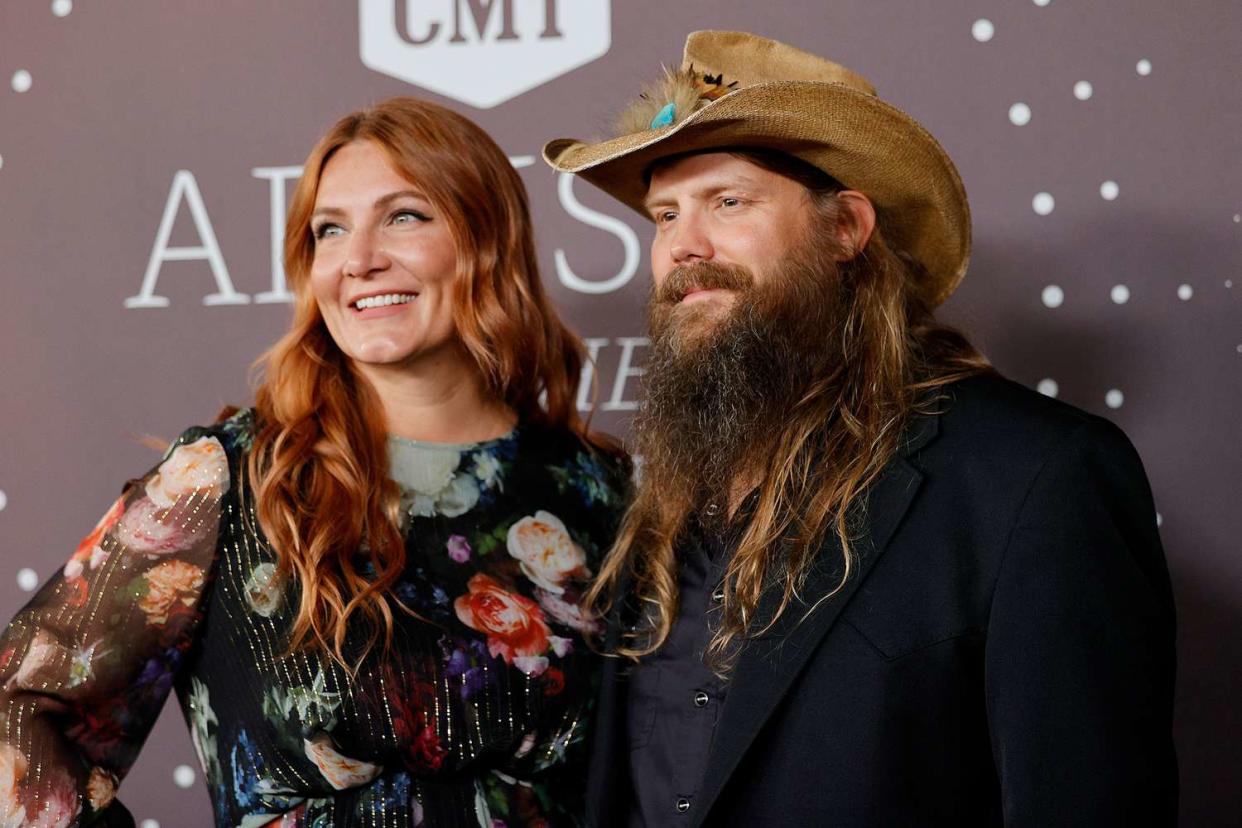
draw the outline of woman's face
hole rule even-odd
[[[324,165],[310,225],[316,242],[309,284],[328,329],[339,349],[359,365],[411,365],[419,359],[436,353],[455,340],[452,290],[456,261],[454,243],[444,218],[419,189],[396,170],[379,144],[361,139],[339,148]]]

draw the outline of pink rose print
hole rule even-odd
[[[461,535],[452,535],[447,542],[447,549],[449,557],[456,563],[466,563],[470,558],[472,550],[466,538]]]

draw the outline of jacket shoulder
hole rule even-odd
[[[938,413],[939,439],[947,443],[974,446],[973,453],[1012,458],[1042,458],[1068,441],[1080,440],[1129,447],[1129,442],[1120,428],[1108,420],[1033,390],[997,374],[991,374],[960,381],[944,388],[934,410]]]

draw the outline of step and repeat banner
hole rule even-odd
[[[932,4],[907,0],[356,0],[6,0],[0,7],[0,608],[6,619],[59,567],[129,479],[158,460],[145,437],[168,438],[250,398],[248,367],[287,326],[291,305],[279,255],[287,197],[313,142],[342,114],[393,95],[418,95],[451,106],[486,128],[512,158],[531,193],[544,281],[560,309],[586,340],[594,364],[584,371],[579,403],[602,429],[624,436],[641,393],[650,226],[581,181],[552,173],[537,157],[549,137],[602,137],[617,111],[666,65],[677,65],[686,32],[702,28],[743,29],[783,40],[858,70],[935,134],[959,166],[973,205],[976,246],[968,276],[941,316],[968,330],[1003,373],[1122,425],[1148,465],[1178,599],[1180,655],[1177,724],[1185,825],[1235,824],[1237,781],[1242,775],[1236,693],[1242,678],[1242,233],[1241,5],[1231,0],[952,0]],[[145,828],[210,826],[209,804],[179,710],[170,704],[120,793]]]

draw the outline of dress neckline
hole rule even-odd
[[[493,446],[514,439],[518,434],[521,427],[520,422],[505,433],[496,437],[474,442],[458,443],[451,443],[419,440],[388,433],[387,438],[390,444],[415,448],[446,451],[451,450],[461,452]]]

